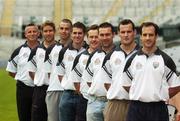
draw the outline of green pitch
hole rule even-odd
[[[16,102],[16,97],[15,99],[16,90],[15,92],[16,86],[16,81],[9,76],[8,77],[8,73],[4,70],[6,69],[0,69],[0,121],[18,121],[17,115]]]

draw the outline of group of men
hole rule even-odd
[[[18,116],[20,121],[147,121],[167,121],[169,120],[166,102],[180,91],[180,81],[176,73],[176,66],[171,58],[156,46],[156,42],[159,30],[158,25],[152,22],[144,22],[140,27],[140,32],[141,46],[135,42],[136,32],[134,23],[129,19],[121,20],[118,26],[118,35],[120,38],[120,45],[113,45],[113,39],[115,35],[114,28],[112,23],[104,22],[99,25],[92,25],[86,29],[86,26],[80,22],[73,23],[68,19],[63,19],[60,23],[58,29],[60,36],[60,40],[55,41],[56,28],[54,23],[50,21],[44,22],[41,27],[41,33],[43,38],[42,42],[37,41],[40,34],[38,26],[34,24],[30,24],[26,26],[25,31],[26,42],[15,50],[12,54],[10,58],[6,69],[9,73],[17,82],[16,98],[17,102]],[[85,35],[87,35],[87,45],[85,41]]]

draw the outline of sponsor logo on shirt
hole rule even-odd
[[[98,57],[95,61],[95,65],[99,65],[101,61],[100,60]]]
[[[118,57],[115,61],[116,66],[117,65],[120,65],[121,63],[121,61]]]
[[[137,64],[136,62],[136,69],[138,70],[142,68],[142,64],[138,62]]]
[[[56,58],[60,55],[59,54],[57,51],[56,53],[54,53],[53,57]]]
[[[23,56],[24,58],[28,58],[29,57],[28,53],[24,53]]]
[[[68,61],[73,61],[74,59],[75,58],[71,55],[68,56]]]
[[[40,59],[43,59],[44,57],[44,53],[40,53],[39,56]]]
[[[155,69],[159,67],[159,62],[153,62],[153,66]]]
[[[87,61],[87,59],[84,59],[83,61],[83,65],[86,65]]]

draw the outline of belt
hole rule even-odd
[[[48,86],[49,85],[43,85],[41,86],[35,86],[35,88],[46,90],[47,90]]]
[[[22,82],[23,81],[17,80],[17,85],[20,86],[30,88],[35,88],[33,86],[29,86]]]
[[[81,93],[74,90],[64,90],[64,92],[66,92],[70,93],[74,95],[83,95]]]
[[[96,100],[100,101],[104,101],[104,102],[108,101],[106,96],[100,96],[90,95],[90,98],[94,98]]]

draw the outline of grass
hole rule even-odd
[[[15,92],[16,86],[16,81],[12,78],[9,76],[8,77],[8,73],[4,70],[6,69],[0,69],[0,121],[18,121],[17,115],[16,102],[16,97],[15,99],[16,90]]]

